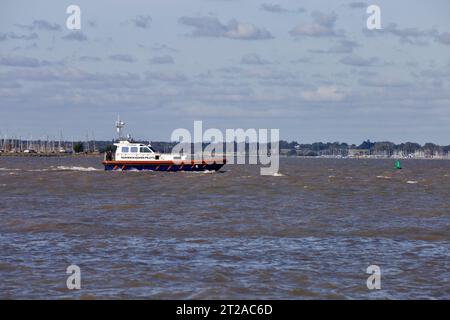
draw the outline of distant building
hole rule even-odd
[[[425,156],[425,155],[424,151],[420,150],[416,150],[414,153],[414,158],[424,158]]]
[[[358,157],[369,156],[370,154],[370,150],[368,149],[349,149],[348,152],[348,156],[351,157]]]

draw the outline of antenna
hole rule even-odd
[[[96,147],[94,134],[92,131],[92,135],[93,147],[93,151],[94,153],[97,152]]]
[[[120,140],[124,139],[123,138],[122,134],[122,130],[124,127],[125,123],[121,120],[120,121],[120,117],[118,114],[118,120],[116,122],[116,128],[119,141]]]
[[[60,137],[58,147],[58,152],[61,152],[62,146],[62,142],[63,138],[62,133],[62,129],[60,129]]]
[[[90,153],[90,145],[88,133],[86,133],[86,140],[87,150],[85,150],[85,152]]]

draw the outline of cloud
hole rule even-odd
[[[48,21],[44,20],[34,20],[32,24],[33,29],[31,30],[37,30],[56,31],[61,31],[62,29],[60,25],[56,23],[52,23]]]
[[[346,56],[339,61],[343,64],[352,66],[363,67],[372,66],[378,62],[378,58],[374,57],[370,58],[364,58],[357,56],[351,55],[353,56]]]
[[[146,79],[148,80],[152,80],[164,82],[175,82],[173,83],[186,82],[188,78],[184,75],[178,72],[174,73],[164,72],[166,73],[160,72],[147,72],[146,75]]]
[[[314,11],[311,15],[312,15],[314,22],[321,26],[323,26],[329,28],[333,28],[337,19],[337,15],[333,12],[329,14],[323,13],[318,11]]]
[[[12,39],[25,40],[34,40],[39,38],[37,34],[38,33],[32,33],[28,35],[18,35],[14,33],[9,33],[8,36],[8,38]]]
[[[217,71],[223,74],[236,74],[240,73],[243,69],[244,68],[233,66],[231,67],[222,67],[217,69]]]
[[[398,36],[402,38],[415,37],[420,37],[433,35],[437,32],[433,29],[429,30],[421,30],[417,28],[404,28],[402,29],[398,28],[397,24],[393,23],[390,23],[386,28],[382,29],[385,32]]]
[[[438,34],[436,37],[436,41],[437,41],[442,44],[449,45],[450,45],[450,32],[446,32],[444,33]]]
[[[9,56],[2,56],[4,57],[0,57],[0,65],[7,66],[31,67],[33,68],[35,67],[39,67],[40,63],[38,59],[16,56],[15,57]]]
[[[241,60],[241,64],[256,65],[264,65],[271,64],[271,62],[263,59],[257,54],[253,53],[254,54],[248,54],[243,56]]]
[[[58,24],[49,22],[50,21],[42,20],[34,20],[30,25],[26,25],[16,24],[16,26],[20,28],[25,29],[32,31],[36,30],[55,31],[61,31],[62,27]]]
[[[32,81],[43,82],[53,81],[58,80],[62,80],[62,75],[60,72],[59,74],[51,70],[45,69],[30,68],[26,69],[19,69],[12,72],[2,73],[0,75],[0,80],[6,78],[14,80]]]
[[[133,24],[134,26],[140,28],[147,29],[149,28],[152,21],[152,20],[151,16],[147,15],[138,15],[138,16],[130,20]]]
[[[23,35],[17,34],[13,32],[8,32],[10,33],[0,33],[0,41],[4,41],[8,39],[19,40],[34,40],[39,38],[37,33],[34,32],[28,35]]]
[[[156,45],[152,47],[151,46],[151,50],[158,51],[169,52],[174,53],[179,51],[176,49],[163,44],[164,45]]]
[[[399,28],[396,23],[391,23],[384,29],[376,33],[381,33],[385,32],[393,35],[399,38],[400,43],[405,44],[417,45],[421,46],[428,45],[427,39],[433,39],[438,42],[445,45],[450,45],[450,33],[448,32],[439,33],[436,29],[421,30],[417,28]]]
[[[82,56],[78,59],[81,61],[88,62],[98,62],[102,60],[101,58],[92,56]]]
[[[194,37],[219,37],[242,40],[257,40],[272,39],[273,37],[269,31],[249,23],[243,23],[236,20],[230,20],[226,25],[221,23],[216,17],[181,17],[179,20],[180,23],[187,26],[193,27],[194,29],[190,35]]]
[[[27,81],[43,83],[48,82],[68,83],[70,87],[86,85],[86,82],[90,86],[95,83],[96,87],[108,88],[112,84],[122,85],[126,86],[126,82],[132,82],[135,86],[134,82],[140,80],[140,76],[136,74],[130,73],[121,74],[113,73],[88,72],[77,68],[68,68],[64,67],[53,70],[46,68],[29,68],[19,69],[9,72],[0,74],[0,79],[6,79]]]
[[[97,26],[98,25],[96,20],[91,19],[87,21],[88,25],[93,28],[96,28]]]
[[[111,55],[108,57],[110,60],[124,62],[131,63],[135,62],[135,60],[132,55],[126,54],[113,54],[115,55]]]
[[[39,67],[57,65],[63,65],[63,61],[57,62],[52,62],[45,60],[40,60],[33,58],[26,57],[20,56],[13,56],[9,55],[7,56],[0,56],[0,65],[14,67],[36,68]]]
[[[295,64],[310,63],[311,61],[312,60],[308,57],[303,57],[305,58],[299,58],[291,60],[290,63]]]
[[[13,51],[24,50],[35,50],[39,48],[36,42],[33,43],[28,45],[21,46],[17,46],[12,49]]]
[[[74,31],[62,37],[61,39],[71,41],[87,41],[87,36],[83,33],[80,31]]]
[[[326,37],[335,36],[336,34],[332,29],[322,26],[315,24],[313,25],[298,25],[293,29],[290,32],[291,35],[295,37],[303,36],[316,37]]]
[[[355,48],[360,46],[357,42],[349,40],[341,40],[335,45],[326,50],[309,50],[310,52],[315,53],[334,53],[332,54],[341,53],[352,53],[354,49]]]
[[[0,88],[3,89],[13,89],[22,88],[23,86],[19,83],[15,81],[12,81],[9,79],[0,78]]]
[[[150,63],[155,64],[173,64],[174,62],[174,60],[172,56],[170,55],[161,55],[163,56],[159,56],[153,57],[150,61]]]
[[[302,13],[306,11],[306,9],[302,8],[300,8],[296,10],[290,10],[285,8],[278,4],[270,4],[266,3],[261,5],[261,10],[273,13]]]
[[[282,13],[287,12],[289,11],[281,6],[282,5],[276,4],[262,4],[261,7],[261,9],[265,11],[277,13]]]
[[[300,81],[297,73],[286,71],[278,70],[272,67],[267,67],[263,65],[254,64],[254,68],[229,67],[225,67],[217,69],[222,79],[229,80],[233,83],[238,84],[244,81],[257,81],[259,85],[273,87],[277,86],[285,88],[288,87],[295,87],[304,86],[304,83]]]
[[[436,36],[437,32],[433,29],[427,30],[420,30],[417,28],[407,28],[399,29],[396,23],[391,23],[382,31],[389,33],[395,36],[399,37],[399,40],[402,44],[423,45],[421,46],[429,44],[424,40],[428,37],[432,37]]]
[[[421,71],[419,75],[415,74],[413,74],[415,77],[422,78],[424,77],[436,79],[446,79],[444,78],[450,79],[450,69],[448,70],[446,70],[441,68],[439,69],[426,69]]]
[[[393,78],[386,77],[384,78],[379,78],[365,77],[367,78],[363,78],[358,81],[361,85],[365,86],[374,87],[406,87],[411,85],[411,83],[409,82]]]
[[[338,102],[343,101],[346,97],[346,95],[342,92],[340,92],[336,86],[321,86],[316,89],[317,90],[311,91],[306,91],[302,93],[302,95],[303,99],[307,101],[320,102]]]
[[[313,20],[313,24],[299,24],[289,32],[292,36],[297,37],[305,36],[314,37],[328,37],[339,36],[341,32],[338,32],[334,29],[337,16],[334,12],[329,14],[326,14],[318,11],[314,11],[311,15]]]
[[[357,9],[366,8],[368,7],[367,3],[363,2],[350,2],[349,4],[348,2],[348,7],[349,7],[353,9]]]
[[[432,40],[439,41],[441,34],[434,28],[426,30],[422,30],[414,27],[406,28],[399,28],[396,23],[391,23],[386,27],[380,30],[371,30],[363,29],[363,32],[368,36],[372,36],[389,34],[394,36],[398,38],[401,44],[408,44],[422,46],[428,45],[427,40]]]
[[[245,77],[252,78],[260,80],[283,81],[290,80],[294,80],[298,78],[295,73],[284,71],[280,71],[273,68],[262,67],[260,68],[254,68],[242,71],[239,75],[240,78]]]
[[[266,39],[270,39],[274,37],[266,30],[259,28],[251,24],[247,23],[241,23],[234,21],[229,24],[230,28],[225,34],[226,37],[234,39],[251,40]]]

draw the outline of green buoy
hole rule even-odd
[[[394,164],[394,167],[397,169],[402,169],[401,164],[399,160],[396,160]]]

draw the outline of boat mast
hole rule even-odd
[[[121,120],[120,121],[120,116],[118,116],[118,120],[116,122],[116,127],[118,138],[119,141],[124,140],[124,138],[122,134],[122,131],[124,127],[125,123]]]

